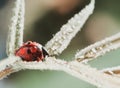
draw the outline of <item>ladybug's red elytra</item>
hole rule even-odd
[[[35,42],[29,41],[25,43],[24,42],[23,46],[22,46],[18,49],[15,51],[15,55],[20,57],[23,59],[21,60],[28,61],[44,61],[44,59],[46,56],[50,56],[49,55],[46,50],[45,50],[41,44]]]

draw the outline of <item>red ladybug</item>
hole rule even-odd
[[[45,50],[41,44],[35,42],[29,41],[25,43],[24,42],[23,46],[22,46],[17,50],[15,51],[15,55],[18,56],[19,56],[25,61],[43,61],[46,56],[50,56],[49,55],[46,50]]]

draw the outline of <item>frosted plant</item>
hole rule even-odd
[[[15,4],[15,8],[13,10],[13,14],[14,14],[12,18],[11,19],[11,25],[9,29],[8,41],[7,39],[8,42],[7,43],[7,49],[6,47],[7,50],[6,51],[8,56],[13,55],[16,48],[20,47],[23,43],[23,36],[24,22],[24,0],[16,0]]]
[[[76,59],[80,62],[88,62],[90,60],[94,59],[99,56],[104,55],[106,53],[112,51],[110,50],[114,50],[120,47],[120,41],[119,43],[120,39],[120,33],[116,34],[110,37],[106,38],[105,39],[95,43],[96,44],[93,44],[83,49],[76,53],[75,58],[78,58]]]
[[[72,18],[69,20],[68,19],[68,23],[62,26],[60,31],[57,33],[55,33],[57,34],[53,37],[54,38],[49,41],[48,42],[45,47],[46,47],[46,48],[50,54],[57,54],[57,55],[61,53],[62,53],[62,52],[66,47],[67,49],[67,47],[72,39],[81,29],[83,25],[91,14],[93,13],[94,5],[95,1],[93,0],[91,2],[91,4],[90,4],[83,9],[82,11],[77,14]]]
[[[119,79],[120,71],[120,66],[115,67],[111,68],[107,68],[102,70],[98,70],[95,68],[90,67],[87,63],[89,60],[93,60],[97,57],[105,54],[106,53],[116,49],[120,47],[120,33],[117,34],[100,41],[96,42],[96,43],[89,46],[84,49],[83,49],[76,53],[74,60],[68,62],[57,58],[53,55],[57,55],[61,54],[64,49],[66,49],[73,37],[80,31],[82,27],[85,23],[88,18],[93,12],[94,8],[95,0],[91,0],[90,4],[86,6],[83,10],[70,19],[66,24],[62,26],[59,32],[55,34],[55,35],[45,46],[45,47],[50,55],[50,56],[45,58],[45,61],[38,61],[40,62],[34,61],[30,62],[24,61],[19,57],[14,56],[14,54],[15,50],[19,48],[22,45],[23,41],[24,18],[24,0],[16,0],[15,5],[15,9],[13,10],[14,14],[14,15],[11,20],[11,24],[12,23],[9,29],[7,44],[7,50],[6,50],[8,57],[0,61],[0,78],[1,80],[12,73],[25,69],[38,70],[52,70],[63,71],[73,76],[83,80],[96,86],[100,88],[119,88],[120,84],[120,77]],[[85,61],[86,63],[86,64],[84,63]]]

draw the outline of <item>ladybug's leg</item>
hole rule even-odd
[[[45,61],[45,57],[44,59],[40,59],[43,61]]]
[[[28,45],[32,43],[33,42],[29,41],[26,43]]]
[[[25,59],[21,57],[20,57],[24,62],[25,60]]]
[[[32,57],[32,61],[36,61],[36,60],[35,56],[33,59]]]
[[[38,63],[40,61],[45,61],[45,59],[42,59],[38,57],[37,58]]]

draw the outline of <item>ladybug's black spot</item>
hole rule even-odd
[[[27,53],[30,54],[32,53],[30,49],[27,49]]]
[[[27,43],[28,45],[31,44],[31,41],[28,41]]]

